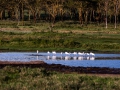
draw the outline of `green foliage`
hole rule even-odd
[[[54,27],[52,32],[48,30],[47,26],[49,26],[48,23],[42,22],[38,23],[38,25],[36,26],[19,26],[19,29],[9,27],[9,23],[7,24],[8,26],[1,31],[0,34],[0,49],[3,50],[34,50],[39,49],[42,51],[50,50],[63,51],[76,51],[74,50],[81,51],[79,50],[84,51],[114,51],[119,52],[120,50],[120,36],[119,38],[120,29],[115,30],[113,29],[113,25],[108,25],[111,27],[108,29],[106,29],[101,26],[103,25],[97,26],[93,24],[89,24],[88,26],[84,26],[80,27],[78,23],[74,21],[66,21],[64,22],[57,22]],[[4,25],[4,22],[3,23]]]
[[[19,89],[26,90],[44,90],[48,89],[52,90],[56,89],[63,90],[81,90],[79,89],[86,90],[104,90],[108,89],[109,90],[119,90],[120,88],[119,81],[120,83],[120,78],[118,77],[114,77],[114,76],[110,78],[111,77],[104,77],[104,74],[103,77],[91,75],[83,75],[74,73],[68,74],[61,73],[48,71],[46,69],[42,68],[38,68],[22,67],[15,67],[7,66],[1,69],[0,70],[0,89],[3,90],[11,90],[9,89],[16,90],[21,90]]]

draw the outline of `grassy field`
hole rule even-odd
[[[78,74],[74,73],[68,74],[56,72],[53,72],[47,71],[43,68],[39,68],[21,67],[15,67],[7,66],[2,69],[0,69],[0,90],[57,90],[55,89],[60,90],[119,90],[120,88],[120,77],[118,76],[109,76],[105,77],[105,75],[100,76],[94,75]]]
[[[25,22],[25,25],[23,26],[18,26],[17,27],[16,22],[11,21],[5,22],[7,21],[1,21],[0,24],[0,37],[0,48],[1,50],[5,50],[14,51],[14,50],[19,51],[30,51],[37,50],[37,49],[41,51],[50,51],[54,50],[59,51],[85,51],[104,52],[119,52],[120,50],[120,31],[119,27],[116,29],[112,28],[114,27],[113,25],[109,25],[109,28],[107,29],[104,28],[104,24],[96,25],[98,24],[88,24],[88,26],[82,26],[82,27],[76,22],[69,21],[59,22],[55,23],[54,27],[52,28],[51,28],[49,23],[45,22],[40,22],[35,24],[37,25],[33,25],[29,22]]]

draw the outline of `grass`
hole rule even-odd
[[[50,24],[46,22],[39,22],[35,25],[33,25],[30,22],[26,21],[24,26],[16,26],[16,22],[12,21],[2,21],[4,22],[0,22],[1,31],[0,34],[0,49],[3,50],[11,50],[9,51],[18,50],[31,51],[35,50],[46,51],[50,50],[63,51],[67,50],[68,51],[87,51],[106,52],[106,51],[113,52],[119,52],[120,50],[120,41],[119,43],[120,37],[120,30],[119,28],[115,29],[112,28],[115,27],[111,24],[109,24],[109,28],[107,29],[103,28],[104,24],[97,25],[95,24],[89,24],[86,26],[82,26],[82,27],[76,22],[71,21],[57,22],[52,29],[52,31],[50,31],[49,27]]]
[[[50,50],[52,49],[60,51],[64,49],[72,51],[73,50],[77,50],[94,51],[116,51],[120,49],[120,41],[119,43],[120,38],[118,34],[111,34],[107,35],[105,34],[101,35],[93,34],[87,34],[65,33],[51,32],[47,32],[23,33],[5,32],[0,32],[0,49],[3,50],[36,50],[36,49],[43,50]]]
[[[2,69],[0,69],[0,89],[3,90],[22,90],[55,90],[53,89],[62,90],[94,90],[98,89],[96,90],[119,90],[120,88],[120,84],[119,86],[120,80],[120,78],[118,77],[103,77],[91,75],[79,74],[76,73],[68,74],[56,72],[47,71],[43,68],[39,68],[21,67],[15,67],[7,66]]]

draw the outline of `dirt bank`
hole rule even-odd
[[[105,68],[93,67],[71,67],[63,65],[57,64],[50,64],[52,65],[47,64],[42,61],[37,61],[23,62],[16,62],[4,61],[0,61],[0,68],[5,68],[3,67],[8,66],[19,67],[17,66],[22,67],[27,67],[36,68],[40,68],[40,67],[44,68],[49,71],[55,71],[59,72],[70,73],[74,72],[78,73],[82,74],[80,73],[85,74],[118,74],[116,75],[120,74],[120,69],[109,68]]]

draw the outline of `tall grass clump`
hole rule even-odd
[[[7,66],[5,67],[0,69],[0,89],[3,90],[21,90],[19,89],[26,90],[44,90],[48,89],[52,90],[56,89],[61,90],[89,90],[119,90],[120,88],[120,84],[119,86],[120,80],[120,79],[118,76],[117,78],[113,77],[103,77],[91,75],[80,74],[74,73],[68,74],[62,73],[51,71],[47,71],[47,70],[43,68],[39,68],[21,67],[15,67]]]

